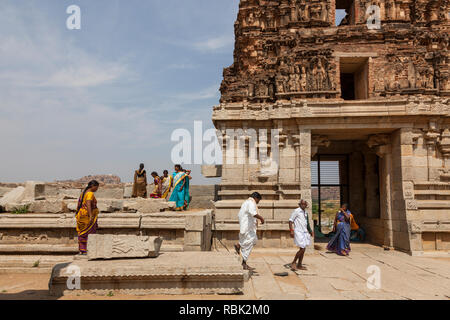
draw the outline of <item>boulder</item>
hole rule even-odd
[[[101,199],[97,201],[97,206],[100,212],[109,213],[115,212],[122,211],[123,207],[123,200],[107,199]]]
[[[89,260],[104,259],[131,258],[141,258],[158,257],[162,242],[162,238],[158,237],[128,235],[96,234],[91,234],[88,239],[88,246],[87,248]]]
[[[123,199],[124,197],[124,188],[120,187],[116,188],[102,188],[100,187],[98,191],[95,194],[96,198],[99,199],[103,199],[101,198],[108,199]]]
[[[80,189],[60,189],[57,196],[65,200],[73,199],[78,200],[81,194],[82,190]]]
[[[0,187],[0,198],[4,196],[7,193],[13,190],[15,188],[4,187]]]
[[[6,206],[11,203],[13,204],[17,204],[21,202],[24,199],[25,195],[25,188],[21,186],[20,186],[16,188],[5,194],[4,195],[0,200],[0,206],[1,206],[6,209]]]

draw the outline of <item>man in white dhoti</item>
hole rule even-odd
[[[302,265],[303,261],[304,254],[307,246],[311,245],[311,237],[313,237],[313,232],[311,229],[309,222],[308,214],[306,211],[308,204],[305,200],[301,200],[299,204],[299,208],[295,209],[291,216],[289,220],[289,224],[291,236],[294,238],[294,242],[297,247],[299,247],[299,250],[295,256],[291,266],[292,271],[299,270],[306,270],[306,268]]]
[[[237,253],[242,255],[243,260],[242,265],[245,270],[254,270],[254,268],[249,267],[247,264],[248,259],[251,252],[257,241],[257,223],[256,219],[260,220],[262,225],[265,222],[263,217],[259,215],[257,205],[261,199],[261,195],[255,191],[242,205],[238,215],[239,219],[240,229],[239,239],[239,243],[234,246]]]

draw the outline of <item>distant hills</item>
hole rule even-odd
[[[90,183],[88,182],[92,180],[96,180],[100,183],[105,184],[120,184],[122,183],[120,177],[117,176],[112,174],[108,174],[110,175],[89,175],[81,178],[77,180],[67,180],[57,181],[55,182],[62,183],[78,183],[85,184]]]

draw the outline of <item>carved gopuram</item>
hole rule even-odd
[[[260,247],[286,247],[294,245],[289,237],[287,220],[301,197],[311,203],[316,181],[312,181],[316,168],[312,163],[325,159],[339,161],[340,195],[342,202],[349,202],[356,219],[367,230],[367,241],[417,255],[430,251],[450,251],[450,61],[449,48],[450,26],[450,1],[368,0],[281,0],[277,1],[241,0],[235,27],[235,42],[234,63],[224,70],[220,104],[213,109],[213,121],[217,129],[224,156],[222,166],[203,168],[204,176],[221,176],[220,200],[215,203],[216,235],[225,243],[233,243],[238,235],[237,213],[242,202],[253,191],[258,191],[264,196],[259,208],[267,223],[259,228]],[[270,156],[278,149],[279,159],[276,170],[266,170],[264,161],[249,162],[252,146]],[[375,10],[366,12],[371,5],[379,7],[380,28],[374,30],[369,22]],[[337,10],[345,10],[347,16],[336,26]],[[230,147],[237,149],[240,142],[243,146],[244,153],[230,152]],[[239,133],[231,136],[226,132],[233,128]],[[253,141],[251,132],[257,132],[257,140]],[[269,135],[272,129],[278,129],[275,136]]]

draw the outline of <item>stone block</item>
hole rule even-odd
[[[201,168],[201,172],[204,177],[208,178],[221,177],[222,175],[222,165],[202,165]]]
[[[275,208],[274,213],[274,220],[279,221],[288,221],[293,211],[292,209],[281,209]]]
[[[103,199],[101,198],[110,199],[123,199],[124,197],[124,188],[99,188],[95,195],[97,199]]]
[[[63,212],[63,203],[61,200],[53,199],[51,200],[40,200],[31,202],[31,203],[28,210],[29,212],[38,213],[59,213]]]
[[[25,183],[24,200],[29,201],[34,201],[36,198],[45,197],[45,182],[28,181]]]
[[[133,188],[132,184],[131,186],[128,185],[124,187],[124,198],[131,198],[132,196]]]
[[[412,145],[401,145],[401,155],[404,156],[413,156],[413,149]]]
[[[82,190],[80,189],[60,189],[58,192],[57,196],[65,200],[78,200],[81,195]],[[47,185],[46,188],[47,190]],[[47,193],[46,194],[47,196]]]
[[[185,232],[184,245],[189,246],[199,246],[199,248],[201,248],[202,242],[202,232],[194,231],[187,231]]]
[[[233,220],[238,220],[238,215],[239,209],[216,209],[215,216],[216,221]]]
[[[185,229],[188,231],[202,231],[204,230],[205,222],[205,216],[203,215],[198,215],[192,216],[188,215],[187,217],[186,215],[186,224]]]
[[[139,236],[131,235],[110,235],[94,234],[89,236],[88,241],[88,260],[103,259],[132,258],[140,258],[157,257],[161,248],[162,240],[160,237]]]

